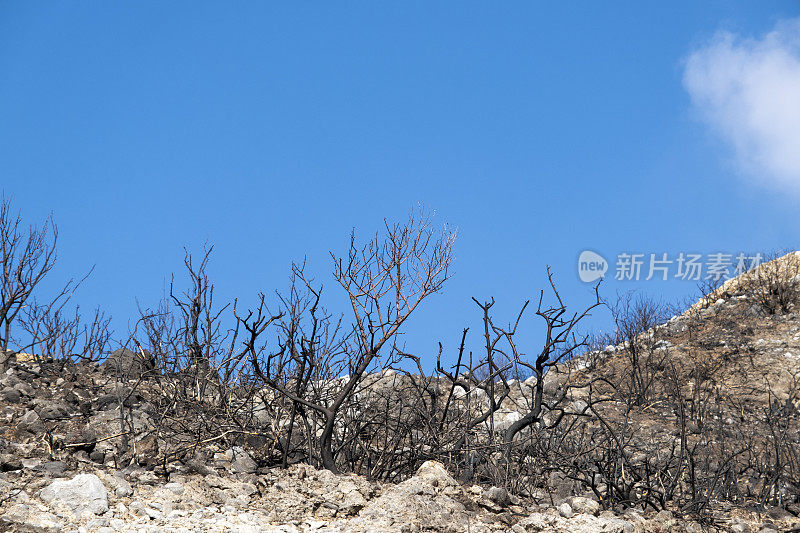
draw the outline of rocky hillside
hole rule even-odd
[[[155,370],[152,360],[122,349],[102,363],[81,362],[59,365],[44,358],[16,354],[0,379],[0,528],[11,531],[486,531],[800,531],[800,423],[800,319],[792,291],[800,282],[794,253],[712,291],[686,312],[659,324],[660,310],[644,301],[630,303],[617,315],[619,331],[606,348],[590,351],[522,381],[504,375],[476,387],[439,375],[426,377],[388,370],[366,377],[347,409],[348,424],[336,428],[341,450],[355,450],[343,464],[374,475],[337,474],[308,464],[313,450],[304,455],[305,441],[287,429],[288,407],[270,390],[239,396],[215,388],[186,408],[172,387],[178,382]],[[503,441],[502,432],[531,412],[539,386],[544,402],[538,422],[518,435],[512,447]],[[432,420],[449,435],[441,435],[441,447],[431,444]],[[335,380],[319,385],[323,397],[338,390]],[[224,427],[213,417],[221,410],[230,414]],[[382,471],[371,459],[389,464]],[[385,428],[397,423],[394,434]]]

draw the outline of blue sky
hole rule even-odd
[[[82,307],[103,306],[121,333],[136,314],[136,302],[154,306],[171,272],[180,278],[184,245],[198,252],[206,241],[216,244],[211,269],[221,299],[237,296],[249,303],[257,292],[285,288],[291,261],[305,257],[337,310],[342,298],[330,277],[329,250],[344,253],[352,226],[365,235],[377,230],[383,218],[400,219],[420,201],[437,212],[437,219],[459,228],[454,276],[442,295],[432,298],[411,322],[406,339],[409,349],[427,355],[441,339],[449,347],[478,316],[470,297],[497,299],[498,320],[504,323],[525,299],[537,297],[550,264],[567,303],[576,309],[588,301],[591,289],[577,278],[577,256],[590,248],[612,261],[619,252],[663,253],[771,250],[797,246],[799,174],[794,156],[798,136],[797,47],[797,2],[543,3],[291,3],[235,2],[37,3],[20,1],[0,3],[0,186],[30,222],[53,212],[61,232],[58,277],[96,269],[75,298]],[[623,282],[610,279],[602,287],[605,296],[636,287],[671,301],[694,293],[693,282]],[[740,110],[770,107],[778,106],[745,118]],[[592,327],[608,327],[608,317],[599,313]],[[536,350],[532,333],[526,351]]]

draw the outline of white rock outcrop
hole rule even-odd
[[[59,507],[66,508],[76,515],[80,515],[87,511],[97,515],[101,514],[107,511],[109,507],[107,490],[98,477],[93,474],[79,474],[69,481],[57,480],[49,485],[40,492],[39,497],[45,502],[56,508]]]

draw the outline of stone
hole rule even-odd
[[[39,459],[35,458],[23,458],[21,461],[22,467],[25,469],[33,469],[39,466],[43,462]]]
[[[429,484],[435,487],[454,486],[458,484],[450,475],[442,464],[436,461],[429,460],[422,464],[417,471],[415,475],[411,479]]]
[[[130,503],[128,510],[132,516],[143,517],[147,516],[147,513],[145,505],[137,500]]]
[[[62,402],[39,399],[33,401],[36,413],[39,415],[42,420],[60,420],[69,418],[69,406]]]
[[[0,472],[6,472],[10,471],[21,470],[23,467],[22,461],[16,456],[12,454],[2,453],[4,454],[0,454]]]
[[[194,472],[203,476],[210,476],[216,474],[216,471],[209,467],[203,462],[202,458],[190,458],[185,461],[186,468],[189,473]]]
[[[605,531],[612,531],[620,533],[634,533],[636,529],[634,525],[628,521],[616,518],[606,520],[606,524]]]
[[[140,397],[137,393],[136,390],[130,387],[120,385],[116,387],[114,391],[100,396],[96,401],[98,412],[110,408],[118,408],[121,401],[124,407],[132,407],[140,401]]]
[[[332,525],[331,530],[376,531],[414,531],[421,530],[458,533],[469,530],[475,532],[488,530],[476,526],[461,500],[467,495],[442,465],[435,461],[426,461],[417,471],[415,475],[399,484],[389,486],[376,498],[368,502],[356,517],[337,527]]]
[[[751,533],[751,529],[749,525],[745,522],[737,520],[732,524],[730,526],[730,531],[733,533]]]
[[[232,472],[239,473],[254,473],[256,470],[258,465],[243,448],[237,446],[231,449],[232,455],[232,459],[230,462],[230,468]]]
[[[40,416],[34,410],[28,410],[17,422],[17,430],[34,434],[38,434],[44,431],[44,424]]]
[[[33,397],[35,393],[33,388],[27,383],[19,382],[14,385],[14,389],[20,392],[21,395],[25,397]]]
[[[128,497],[132,495],[133,491],[132,487],[128,481],[124,479],[121,475],[114,475],[107,478],[108,481],[114,491],[115,495],[119,497]]]
[[[99,528],[108,527],[109,525],[109,519],[98,517],[100,518],[95,518],[89,521],[86,525],[87,529],[91,530]]]
[[[571,518],[573,515],[573,510],[569,503],[565,502],[558,506],[558,511],[560,516],[564,518]]]
[[[510,497],[506,489],[498,487],[491,487],[486,493],[486,497],[493,502],[502,507],[508,506],[511,502]]]
[[[38,533],[55,533],[63,530],[63,523],[54,515],[41,509],[25,504],[14,504],[11,508],[4,512],[0,521],[0,530],[9,531],[28,531]]]
[[[16,363],[16,352],[11,350],[7,350],[0,348],[0,372],[5,372],[12,363]]]
[[[12,403],[18,403],[21,398],[21,393],[17,390],[11,387],[5,387],[0,393],[0,398],[7,402]]]
[[[146,349],[139,353],[125,348],[121,348],[108,355],[106,359],[101,365],[102,370],[108,374],[124,376],[130,379],[136,379],[146,372],[153,370],[155,366],[152,356]]]
[[[526,531],[556,531],[558,530],[554,527],[557,520],[557,517],[551,514],[537,512],[533,512],[526,518],[522,519],[519,523],[520,526],[524,527]]]
[[[671,511],[665,509],[660,511],[655,515],[654,520],[665,522],[672,520],[673,516],[671,512]]]
[[[38,471],[44,472],[57,477],[62,475],[67,469],[67,465],[60,461],[49,461],[51,462],[46,462],[39,465],[34,468]]]
[[[152,520],[159,520],[163,519],[164,516],[162,512],[158,510],[154,509],[150,507],[145,507],[144,510],[148,517]]]
[[[569,499],[569,503],[574,513],[580,514],[582,513],[596,516],[599,514],[601,507],[597,501],[583,497],[573,497]]]
[[[583,400],[579,399],[570,403],[568,408],[568,412],[581,414],[586,413],[589,408],[589,404]]]
[[[53,482],[40,492],[39,497],[44,501],[52,506],[60,506],[67,507],[76,515],[80,515],[85,511],[89,511],[94,514],[102,514],[108,510],[108,495],[105,487],[98,477],[92,474],[80,474],[68,481],[58,480]]]
[[[340,512],[345,515],[354,515],[356,514],[367,505],[367,501],[363,495],[358,490],[357,486],[351,482],[343,482],[339,488],[339,492],[341,495],[337,501],[336,504]]]

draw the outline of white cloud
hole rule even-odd
[[[743,38],[728,32],[719,32],[709,43],[690,54],[686,61],[683,82],[703,120],[733,148],[737,164],[744,175],[779,189],[800,193],[800,19],[779,22],[772,31],[759,39]]]

